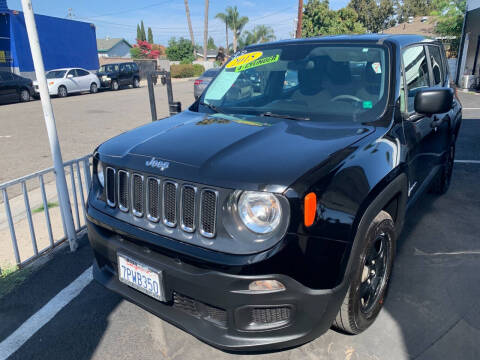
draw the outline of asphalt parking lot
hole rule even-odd
[[[147,85],[137,89],[127,88],[113,92],[108,90],[93,94],[72,95],[66,98],[53,98],[52,101],[62,153],[64,161],[84,156],[91,153],[97,145],[110,138],[123,132],[151,121],[150,109]],[[28,103],[17,103],[0,105],[0,168],[0,183],[38,171],[52,166],[50,150],[40,101],[32,101]],[[183,110],[193,102],[193,80],[173,81],[174,100],[181,102]],[[168,109],[165,86],[157,85],[155,89],[157,113],[159,118],[168,116]]]
[[[410,211],[404,230],[399,240],[397,255],[390,289],[383,310],[374,325],[361,335],[349,336],[330,330],[319,338],[302,346],[284,351],[264,354],[231,354],[212,348],[186,333],[113,294],[94,282],[88,282],[81,292],[12,354],[11,359],[230,359],[238,358],[259,359],[456,359],[480,359],[480,221],[480,103],[480,95],[462,95],[464,120],[458,141],[452,186],[447,194],[441,197],[425,193]],[[59,250],[52,258],[12,292],[0,299],[0,359],[6,358],[6,343],[15,344],[12,334],[20,338],[24,333],[21,326],[63,289],[88,270],[92,261],[91,251],[85,235],[79,250],[72,254],[65,248]]]

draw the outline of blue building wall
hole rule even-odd
[[[10,70],[12,61],[11,52],[9,31],[10,27],[10,20],[9,15],[5,14],[1,14],[2,4],[1,0],[0,1],[0,70]]]
[[[64,19],[41,15],[35,15],[35,19],[39,36],[40,46],[41,46],[45,69],[50,70],[55,68],[74,67],[80,67],[90,70],[97,70],[99,66],[97,53],[95,25],[89,23]],[[10,27],[11,49],[13,60],[13,67],[18,68],[21,73],[33,72],[34,70],[23,13],[19,12],[18,14],[10,13]]]

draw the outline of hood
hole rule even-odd
[[[254,116],[230,116],[222,114],[209,114],[186,111],[175,116],[148,124],[122,134],[102,144],[98,149],[100,160],[112,165],[187,181],[227,188],[250,190],[265,190],[282,192],[297,179],[337,152],[356,142],[373,131],[373,127],[353,123],[345,124],[338,124],[302,121]],[[150,167],[152,159],[169,163],[168,168],[161,169]]]

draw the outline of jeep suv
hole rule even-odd
[[[88,235],[95,254],[94,278],[106,287],[213,346],[232,351],[270,350],[294,346],[310,341],[333,327],[350,334],[360,333],[372,324],[384,305],[399,235],[410,207],[426,189],[441,195],[447,191],[452,175],[456,139],[461,123],[461,106],[454,96],[442,43],[411,35],[363,35],[300,39],[253,45],[235,54],[188,111],[123,133],[99,146],[94,155],[94,177],[88,201]]]
[[[131,85],[135,88],[139,87],[140,81],[139,69],[137,64],[133,62],[126,62],[124,63],[119,63],[102,65],[99,70],[97,74],[101,83],[101,88],[108,88],[112,90],[117,90],[123,86],[127,86]]]

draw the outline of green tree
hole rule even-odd
[[[141,40],[141,30],[139,24],[137,24],[137,33],[136,38],[137,40]]]
[[[148,27],[148,36],[147,38],[149,43],[152,44],[154,43],[153,37],[153,33],[150,27]]]
[[[368,31],[377,33],[395,24],[395,5],[393,0],[351,0],[347,7],[354,9],[358,16],[358,20]]]
[[[443,36],[453,36],[460,37],[462,32],[464,16],[466,9],[466,0],[436,0],[433,5],[434,9],[430,15],[434,15],[439,16],[435,29],[437,33]]]
[[[138,47],[133,47],[131,48],[130,49],[130,54],[133,59],[138,59],[143,58],[141,51],[142,50]]]
[[[243,35],[239,40],[239,47],[242,48],[249,45],[257,43],[263,43],[275,40],[274,30],[269,26],[263,25],[259,25],[254,27],[252,31],[244,31]]]
[[[366,30],[362,23],[358,21],[358,16],[355,10],[349,7],[343,8],[337,11],[330,9],[328,0],[309,0],[307,4],[304,6],[302,30],[302,37],[312,37],[324,35],[346,34],[353,33],[364,33]]]
[[[433,8],[433,0],[397,0],[397,19],[399,23],[405,22],[409,16],[424,16],[429,15]]]
[[[174,37],[169,40],[168,45],[166,52],[167,58],[172,61],[191,62],[194,60],[193,51],[194,53],[194,48],[192,44],[189,40],[182,37],[178,40]]]
[[[217,45],[216,47],[214,40],[211,36],[208,38],[207,45],[207,50],[215,50],[217,49]]]
[[[141,37],[140,40],[145,41],[146,41],[146,36],[143,20],[141,22],[140,29],[140,33]]]

